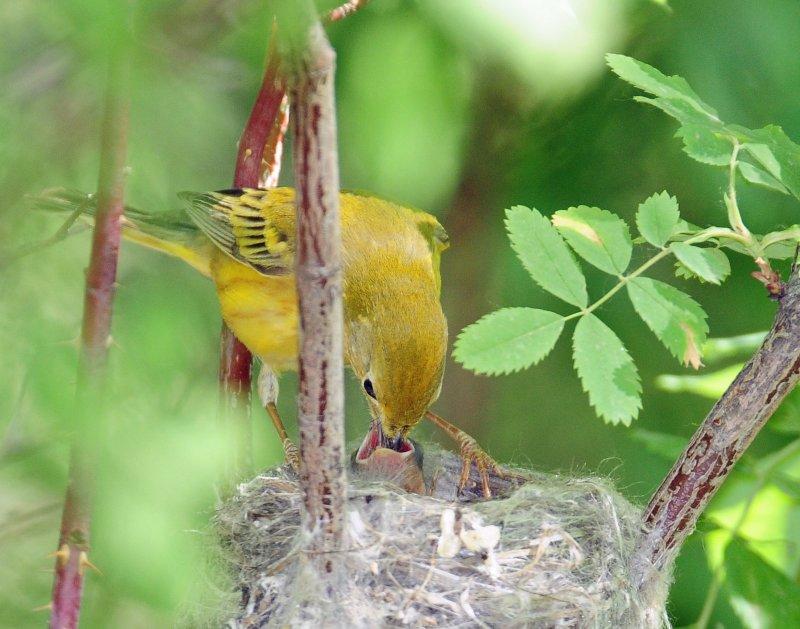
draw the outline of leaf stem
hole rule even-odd
[[[741,146],[737,138],[733,138],[733,148],[729,165],[729,181],[727,193],[723,195],[728,213],[728,222],[735,231],[746,239],[746,245],[752,245],[752,235],[744,223],[739,209],[735,187],[736,183],[736,169],[738,165],[738,156]]]
[[[637,277],[660,261],[673,253],[672,249],[664,246],[659,252],[628,275],[619,275],[619,282],[595,302],[581,310],[564,317],[564,321],[580,317],[591,313],[609,300],[631,280]],[[701,231],[684,241],[684,244],[694,244],[707,241],[713,238],[724,237],[740,241],[744,241],[746,237],[727,228],[712,227]]]

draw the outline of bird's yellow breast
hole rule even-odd
[[[298,313],[294,275],[284,275],[266,276],[235,260],[218,249],[212,256],[211,273],[216,285],[223,318],[234,333],[252,352],[277,371],[295,369],[298,349]]]

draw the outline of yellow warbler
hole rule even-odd
[[[405,435],[426,415],[460,443],[464,460],[463,485],[472,462],[476,462],[488,495],[487,469],[498,467],[468,436],[427,410],[439,395],[447,349],[447,323],[440,304],[440,254],[448,245],[447,233],[433,216],[368,195],[343,192],[340,197],[343,273],[344,343],[346,362],[359,379],[373,418],[372,428],[357,456],[362,464],[380,447],[404,453],[415,449]],[[296,463],[296,451],[288,440],[276,410],[277,376],[281,371],[297,369],[298,311],[293,272],[295,247],[295,193],[290,187],[265,190],[249,189],[204,193],[184,193],[185,210],[155,214],[127,208],[122,223],[124,238],[183,259],[215,283],[223,318],[234,333],[263,364],[258,390],[278,429],[290,459]],[[37,201],[40,208],[71,211],[81,209],[90,217],[95,209],[92,196],[65,190],[48,191]]]

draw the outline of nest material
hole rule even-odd
[[[668,624],[664,610],[668,577],[644,595],[631,584],[629,563],[635,540],[640,531],[640,512],[616,492],[607,481],[595,478],[573,478],[529,472],[522,484],[492,477],[493,500],[475,501],[476,477],[460,498],[455,490],[461,461],[453,454],[436,451],[426,453],[425,475],[431,495],[410,494],[388,484],[352,479],[349,497],[349,549],[340,554],[348,580],[333,592],[318,580],[302,550],[299,527],[302,499],[295,477],[283,468],[269,470],[245,485],[218,512],[216,521],[226,557],[242,592],[241,606],[227,626],[238,629],[267,626],[560,627],[657,627]]]

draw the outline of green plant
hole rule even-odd
[[[689,295],[669,284],[644,276],[647,271],[667,257],[675,260],[677,276],[720,285],[732,272],[726,250],[752,258],[758,270],[752,273],[775,298],[781,295],[782,283],[770,262],[792,257],[800,239],[800,226],[796,225],[762,235],[750,232],[742,217],[736,193],[738,179],[800,199],[800,146],[792,142],[780,127],[772,125],[756,130],[722,122],[714,109],[700,99],[683,77],[666,75],[646,64],[623,55],[609,54],[608,64],[621,78],[650,95],[634,98],[660,109],[681,123],[676,135],[682,139],[684,151],[696,161],[728,170],[728,184],[723,196],[729,225],[700,227],[681,219],[678,200],[666,192],[654,194],[639,205],[635,222],[640,236],[632,239],[628,224],[618,215],[596,207],[578,206],[555,212],[550,219],[534,208],[516,206],[506,210],[506,225],[513,249],[537,285],[578,309],[567,315],[534,308],[505,308],[489,314],[463,330],[456,341],[454,357],[466,367],[478,373],[496,375],[518,371],[539,362],[552,350],[567,321],[578,320],[573,334],[573,358],[576,371],[598,415],[608,423],[629,425],[641,409],[641,387],[636,365],[616,333],[597,316],[596,310],[624,289],[636,313],[678,361],[697,369],[702,365],[702,348],[709,332],[705,310]],[[591,301],[585,277],[575,256],[619,280],[601,297]],[[629,270],[634,247],[656,251],[637,267]]]

